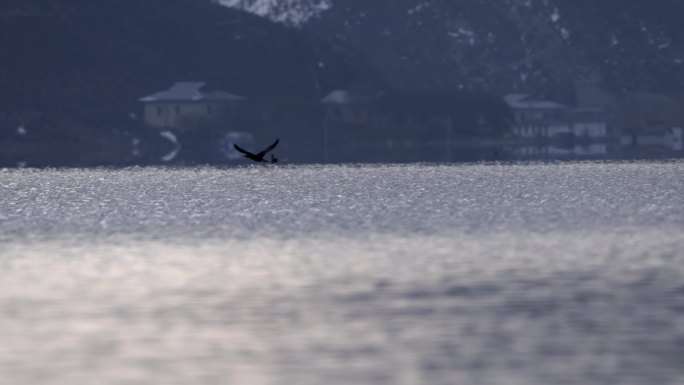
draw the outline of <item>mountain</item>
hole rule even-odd
[[[138,98],[169,87],[175,81],[205,81],[213,87],[254,99],[315,101],[331,89],[342,86],[371,73],[364,61],[350,49],[311,37],[302,31],[281,25],[242,11],[227,8],[208,0],[4,0],[0,6],[0,164],[9,165],[22,161],[30,165],[92,165],[134,161],[131,154],[131,142],[138,141],[148,133],[139,121],[141,108]]]
[[[500,94],[512,92],[532,92],[563,99],[571,98],[574,82],[581,81],[601,83],[614,92],[637,91],[680,95],[684,84],[684,27],[678,15],[684,14],[684,2],[678,0],[420,0],[336,0],[329,9],[304,24],[302,28],[325,38],[339,41],[360,51],[391,85],[404,88],[446,86],[486,90]]]

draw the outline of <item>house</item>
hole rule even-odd
[[[168,89],[139,99],[144,104],[144,122],[151,127],[168,128],[176,129],[181,131],[198,127],[207,124],[211,125],[228,121],[235,115],[239,104],[245,98],[230,93],[214,90],[204,90],[205,82],[177,82]]]
[[[512,110],[514,117],[513,135],[529,138],[549,138],[559,135],[568,135],[579,138],[602,139],[608,137],[608,125],[602,109],[598,108],[577,108],[544,99],[535,99],[526,94],[511,94],[504,97],[504,101]]]

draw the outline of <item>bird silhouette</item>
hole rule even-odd
[[[234,148],[238,151],[243,154],[243,156],[247,158],[256,162],[269,162],[263,158],[264,156],[278,145],[280,139],[276,139],[275,142],[260,152],[256,154],[250,152],[240,147],[236,144],[234,144]]]

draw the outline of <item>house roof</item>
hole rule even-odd
[[[558,103],[552,101],[535,99],[531,98],[529,94],[509,94],[504,97],[504,101],[513,109],[565,109],[569,108],[568,106]]]
[[[201,91],[206,82],[177,82],[168,89],[139,99],[142,102],[186,101],[237,101],[244,100],[244,97],[221,91]]]

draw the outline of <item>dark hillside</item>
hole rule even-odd
[[[391,85],[404,88],[449,86],[486,90],[500,94],[512,92],[532,92],[563,100],[572,95],[574,83],[578,81],[600,81],[615,92],[638,91],[679,95],[684,85],[684,24],[680,21],[684,10],[684,2],[677,0],[648,1],[643,0],[483,0],[348,0],[334,3],[332,8],[303,26],[324,37],[338,39],[362,52]]]
[[[116,145],[126,147],[131,138],[117,134],[139,129],[131,116],[140,112],[139,97],[166,88],[176,80],[206,81],[214,87],[252,98],[292,98],[314,100],[329,90],[368,74],[363,62],[349,50],[342,50],[308,37],[303,33],[239,11],[228,9],[205,0],[6,0],[0,3],[0,126],[3,150],[0,161],[6,164],[18,158],[6,154],[24,152],[47,146],[61,150],[64,154],[28,154],[28,164],[50,164],[53,157],[58,164],[81,163],[89,157],[83,153],[98,154],[90,163],[97,164],[118,161]],[[22,124],[28,133],[16,139],[15,132]],[[111,149],[97,148],[109,142]]]

